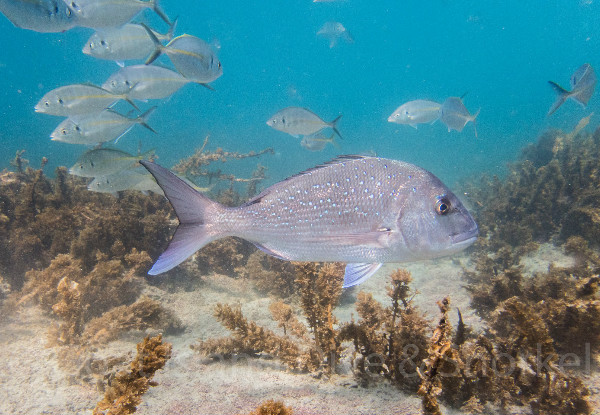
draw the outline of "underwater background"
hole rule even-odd
[[[175,35],[186,33],[205,39],[218,54],[224,74],[210,84],[214,90],[190,83],[167,99],[137,102],[141,111],[158,106],[147,122],[157,134],[137,125],[119,140],[117,147],[133,154],[154,149],[158,163],[195,179],[198,186],[209,186],[210,197],[230,206],[239,205],[271,184],[344,154],[373,155],[410,162],[431,171],[462,199],[479,226],[480,239],[464,252],[435,260],[383,266],[374,277],[357,288],[341,290],[341,264],[290,263],[269,257],[245,241],[231,238],[213,242],[171,272],[151,277],[146,273],[166,247],[178,221],[165,197],[130,190],[113,195],[87,191],[87,181],[66,171],[88,147],[49,140],[60,118],[35,112],[34,106],[49,90],[77,82],[100,85],[119,68],[114,62],[96,59],[80,51],[94,30],[77,27],[63,33],[41,33],[17,28],[0,15],[3,51],[0,61],[0,139],[0,350],[0,413],[95,414],[441,414],[600,414],[600,214],[600,100],[595,93],[585,108],[569,98],[552,116],[546,116],[556,97],[548,80],[569,88],[569,77],[584,63],[600,68],[600,4],[595,0],[538,2],[462,1],[403,2],[377,1],[206,2],[162,0],[159,5],[171,19],[178,18]],[[461,132],[449,131],[441,121],[412,128],[386,121],[399,104],[418,99],[439,101],[460,96],[469,112],[477,115],[477,138],[471,122]],[[310,108],[328,123],[341,115],[335,144],[313,153],[300,146],[300,139],[268,127],[266,120],[289,105]],[[325,22],[342,22],[354,41],[339,40],[333,48],[318,32]],[[168,25],[148,9],[134,18],[165,34]],[[122,101],[115,108],[125,115],[132,108]],[[225,177],[248,179],[255,173],[258,180],[234,182]],[[172,67],[167,57],[161,56],[156,64]]]
[[[549,2],[542,7],[535,1],[514,2],[436,1],[425,6],[419,2],[364,2],[358,1],[314,3],[307,1],[255,4],[232,2],[161,2],[161,7],[172,17],[179,16],[176,34],[189,33],[220,45],[219,55],[225,74],[213,84],[215,91],[189,84],[169,99],[146,105],[159,105],[149,123],[159,133],[155,135],[137,126],[120,141],[120,149],[136,150],[141,140],[143,150],[154,149],[164,165],[170,166],[200,146],[207,133],[215,146],[243,152],[272,146],[278,155],[262,162],[269,167],[269,179],[274,182],[340,154],[358,154],[372,151],[381,156],[408,161],[430,170],[450,186],[458,177],[485,171],[501,174],[507,161],[513,159],[520,149],[548,127],[569,129],[600,104],[594,96],[585,110],[571,100],[550,118],[545,116],[556,96],[547,83],[551,79],[566,87],[571,74],[586,61],[596,67],[595,58],[600,47],[599,5],[593,1]],[[71,166],[84,148],[48,140],[59,118],[34,113],[33,107],[47,91],[69,83],[102,83],[119,68],[113,62],[99,60],[80,52],[93,29],[76,28],[64,33],[45,34],[16,28],[3,17],[0,29],[5,35],[0,78],[2,96],[0,166],[6,166],[17,150],[25,149],[32,160],[48,157],[50,170],[59,165]],[[480,139],[475,139],[470,123],[461,133],[448,133],[441,123],[420,126],[418,130],[385,121],[398,105],[414,99],[429,99],[442,102],[446,97],[466,95],[464,102],[471,113],[482,108],[477,121]],[[309,107],[328,122],[342,113],[340,149],[328,145],[322,153],[311,153],[299,147],[296,139],[270,129],[264,122],[274,113],[285,106]],[[354,43],[341,42],[334,48],[315,34],[325,21],[341,21],[354,37]],[[142,21],[152,22],[159,31],[166,32],[167,26],[149,11],[140,16]]]

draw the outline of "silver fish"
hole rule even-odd
[[[124,66],[123,61],[141,59],[145,59],[155,50],[154,43],[143,26],[133,23],[127,23],[121,27],[115,28],[108,28],[99,30],[90,36],[82,50],[84,54],[100,59],[116,61],[120,66]],[[161,34],[153,30],[153,32],[159,41],[170,41],[173,36],[177,21],[175,20],[166,34]]]
[[[152,173],[173,206],[180,223],[169,246],[148,273],[154,275],[170,270],[211,241],[228,236],[236,236],[250,241],[263,251],[280,259],[298,261],[338,261],[348,263],[344,279],[344,287],[355,285],[370,277],[384,262],[400,262],[434,258],[458,252],[475,242],[478,232],[477,225],[457,197],[434,175],[412,164],[387,159],[357,156],[345,156],[287,179],[268,188],[248,202],[236,208],[224,207],[195,191],[172,173],[156,164],[145,161],[140,162]]]
[[[77,25],[77,17],[66,5],[62,0],[0,0],[0,11],[17,27],[34,31],[47,33],[52,32],[63,32],[72,28]]]
[[[471,115],[463,103],[461,98],[457,97],[450,97],[445,100],[440,109],[440,119],[447,127],[449,132],[455,130],[461,132],[466,124],[470,121],[473,122],[475,130],[475,137],[477,137],[476,118],[479,115],[480,109],[473,115]]]
[[[121,171],[138,167],[139,165],[138,161],[145,158],[154,153],[154,150],[138,155],[132,155],[126,152],[117,149],[107,148],[97,148],[87,151],[81,155],[73,166],[69,169],[69,173],[76,176],[85,177],[94,177],[111,175]]]
[[[337,135],[341,137],[336,125],[342,115],[339,116],[329,123],[325,122],[317,115],[308,109],[299,107],[288,107],[279,111],[275,114],[267,121],[267,125],[275,129],[289,134],[294,136],[314,134],[328,127],[332,128]]]
[[[60,123],[51,135],[51,140],[73,144],[82,144],[91,145],[114,140],[118,141],[118,139],[126,133],[136,124],[140,124],[153,132],[155,132],[147,123],[147,119],[157,107],[153,107],[141,115],[135,118],[129,118],[114,111],[109,109],[101,112],[70,117]]]
[[[136,110],[137,107],[126,94],[116,94],[94,85],[86,84],[74,84],[57,88],[45,94],[35,106],[35,111],[51,115],[64,116],[71,116],[98,112],[111,106],[118,100],[127,100]]]
[[[129,170],[105,176],[100,176],[93,179],[88,185],[88,190],[103,193],[109,193],[115,195],[120,191],[131,190],[137,190],[145,193],[149,191],[162,195],[164,195],[163,191],[150,174],[146,171],[132,170]]]
[[[557,98],[547,115],[553,114],[566,100],[570,98],[578,102],[585,107],[594,92],[597,80],[595,72],[592,66],[586,63],[579,67],[571,77],[570,81],[571,91],[568,91],[553,81],[549,81],[549,83],[557,94]]]
[[[339,22],[331,21],[323,24],[323,26],[317,31],[317,35],[327,38],[329,41],[329,47],[332,48],[337,45],[338,41],[342,39],[349,43],[353,43],[354,39],[348,30]]]
[[[223,73],[222,65],[212,47],[203,40],[197,37],[186,34],[177,37],[172,40],[164,47],[149,28],[144,24],[142,24],[146,29],[149,36],[154,42],[156,50],[147,60],[145,63],[150,64],[163,53],[167,55],[179,73],[188,79],[198,83],[207,84],[219,78]]]
[[[185,85],[191,82],[180,74],[169,69],[158,66],[150,65],[134,65],[122,68],[107,79],[102,86],[107,90],[117,94],[125,94],[132,99],[142,100],[153,99],[162,99],[170,96]]]
[[[141,0],[63,0],[70,10],[78,16],[77,25],[84,27],[92,28],[115,27],[119,27],[127,23],[140,12],[145,9],[153,9],[167,24],[171,24],[168,18],[160,8],[158,4],[158,0],[149,0],[145,1]]]
[[[441,104],[433,101],[425,100],[413,100],[405,103],[398,107],[388,118],[388,122],[409,125],[416,129],[418,124],[427,123],[434,123],[440,116]]]
[[[327,137],[320,132],[314,134],[308,135],[303,137],[300,143],[302,147],[310,151],[320,151],[324,149],[328,143],[331,143],[337,147],[338,146],[334,139],[334,133]]]

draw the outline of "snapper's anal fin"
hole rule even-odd
[[[343,284],[343,288],[353,287],[351,286],[357,285],[363,282],[372,276],[383,264],[381,263],[351,263],[346,265]]]
[[[148,274],[155,275],[168,271],[181,263],[199,249],[218,237],[213,233],[208,232],[206,226],[208,218],[217,212],[221,206],[194,189],[188,184],[173,173],[157,164],[140,159],[141,164],[150,172],[164,192],[167,198],[173,207],[180,223],[166,251],[161,255]]]

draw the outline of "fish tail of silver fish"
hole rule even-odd
[[[153,6],[154,7],[152,7],[155,12],[167,25],[171,26],[172,24],[168,17],[160,7],[159,4],[159,0],[152,0]]]
[[[155,45],[155,49],[150,56],[146,59],[145,64],[148,65],[155,61],[162,53],[164,47],[160,41],[154,33],[145,23],[141,22],[140,24],[146,31],[148,35]]]
[[[147,121],[152,113],[156,110],[157,106],[153,106],[153,107],[149,109],[145,112],[137,117],[136,120],[138,123],[154,133],[157,133],[151,126],[147,124]]]
[[[152,174],[173,207],[180,223],[167,249],[158,259],[148,274],[155,275],[168,271],[178,265],[198,250],[210,242],[221,237],[208,229],[214,229],[214,227],[206,226],[211,224],[209,217],[213,217],[226,208],[210,199],[194,189],[187,183],[168,170],[154,163],[143,160],[139,162]]]
[[[548,81],[552,88],[557,93],[557,97],[554,103],[550,109],[547,115],[548,116],[552,115],[570,96],[570,91],[568,91],[556,83],[552,81]]]
[[[478,116],[481,110],[481,108],[480,107],[474,115],[473,114],[471,119],[474,125],[475,137],[478,138],[477,128],[477,124],[476,119]]]
[[[175,31],[177,26],[178,20],[178,16],[177,16],[170,25],[169,29],[165,36],[168,41],[172,40],[174,36]]]
[[[333,130],[340,138],[340,139],[344,139],[343,138],[337,128],[337,122],[341,119],[342,115],[341,113],[339,116],[329,123],[328,124]]]

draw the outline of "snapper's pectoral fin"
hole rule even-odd
[[[255,242],[254,245],[259,249],[265,253],[281,260],[290,261],[290,258],[286,257],[286,255],[264,245]]]
[[[357,285],[363,282],[372,276],[383,264],[381,263],[352,263],[346,265],[343,284],[343,288],[346,288]]]
[[[364,246],[364,247],[380,249],[389,247],[393,244],[398,236],[398,233],[387,227],[380,227],[380,228],[367,232],[352,234],[346,234],[330,235],[319,239],[323,239],[331,244],[342,245]]]

